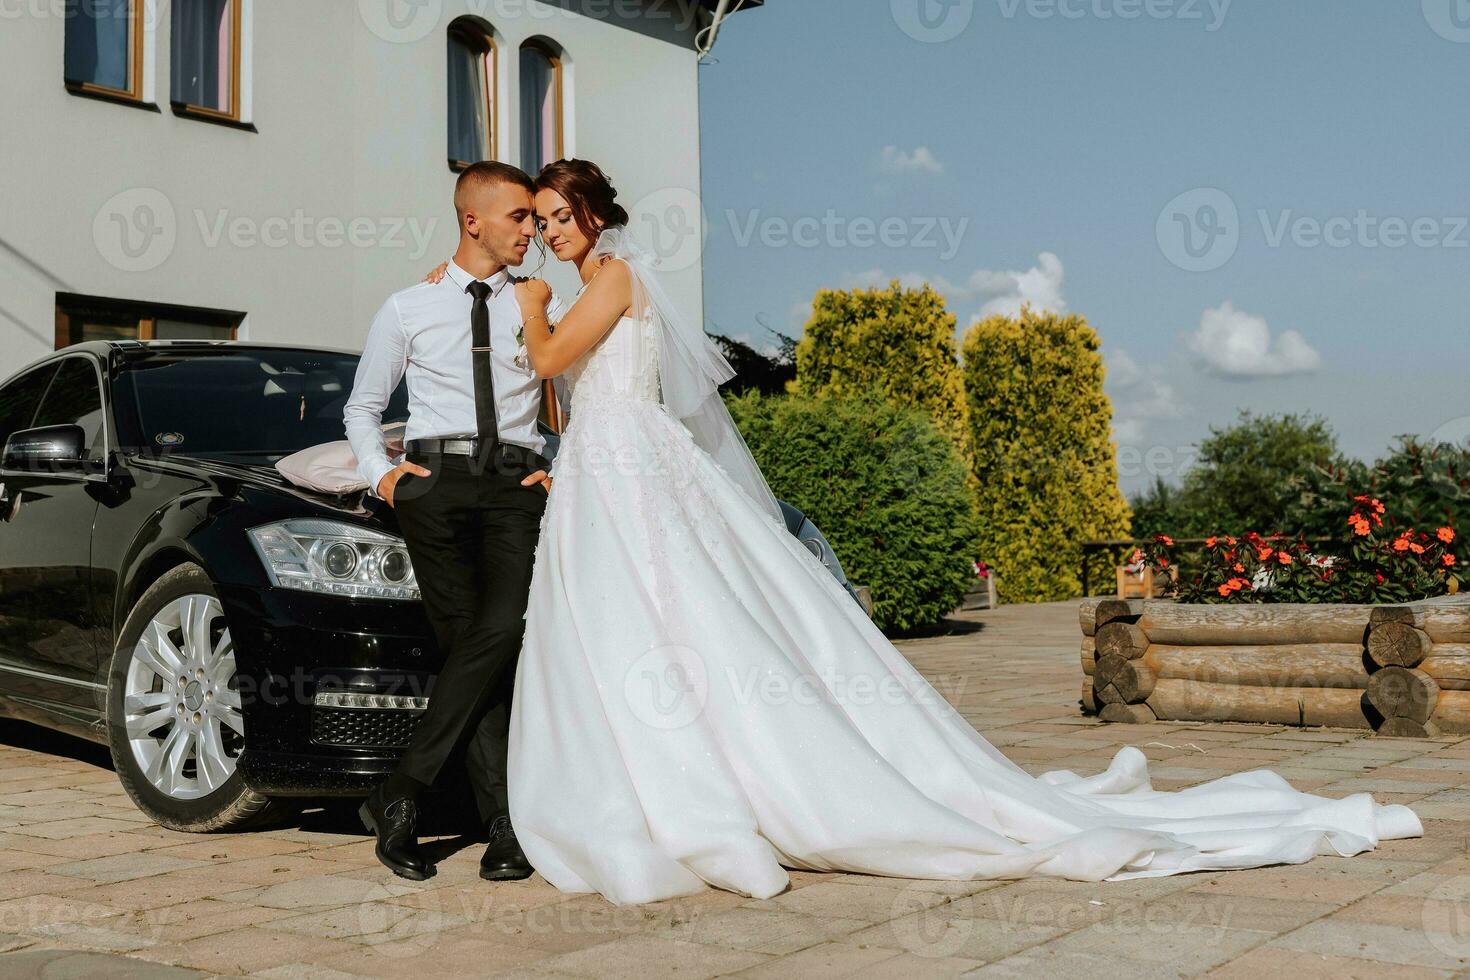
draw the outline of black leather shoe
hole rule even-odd
[[[415,831],[416,815],[416,802],[411,798],[405,797],[384,801],[380,785],[372,791],[358,812],[368,831],[375,834],[377,839],[375,853],[380,862],[398,876],[417,881],[425,880],[433,875],[433,869],[419,848]]]
[[[505,880],[520,880],[529,877],[534,870],[520,847],[508,815],[502,814],[494,819],[489,826],[489,844],[481,859],[479,875],[482,879],[494,881]]]

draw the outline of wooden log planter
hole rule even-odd
[[[1470,595],[1455,595],[1398,606],[1269,604],[1236,605],[1182,604],[1166,600],[1089,599],[1080,603],[1082,710],[1106,721],[1211,720],[1372,729],[1383,735],[1422,737],[1470,731]]]

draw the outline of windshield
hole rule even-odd
[[[350,394],[359,358],[353,354],[270,348],[229,348],[200,351],[151,350],[131,361],[115,381],[114,393],[122,444],[136,451],[219,457],[236,457],[253,462],[270,462],[309,446],[344,439],[343,407]],[[406,388],[401,382],[383,415],[384,423],[407,419]]]

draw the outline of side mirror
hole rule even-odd
[[[85,435],[81,427],[74,424],[63,424],[29,429],[13,433],[6,441],[0,457],[0,468],[10,471],[39,473],[56,472],[76,472],[82,469],[86,459]]]

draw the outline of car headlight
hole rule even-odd
[[[250,537],[267,570],[271,582],[274,586],[349,597],[416,600],[421,597],[403,539],[362,527],[322,519],[291,519],[250,529]]]

